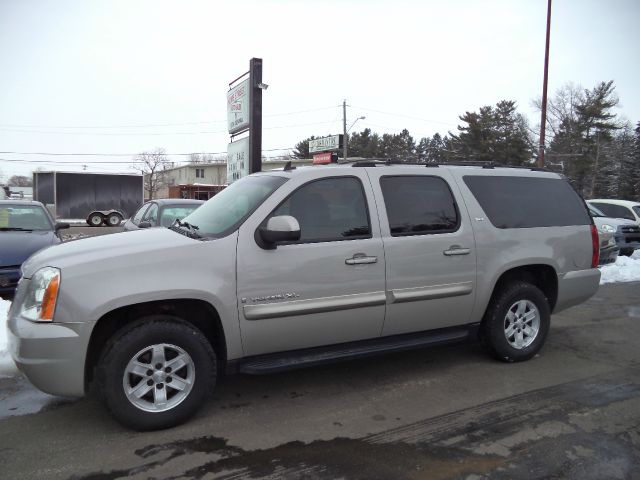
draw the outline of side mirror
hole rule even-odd
[[[54,227],[56,232],[63,229],[67,229],[70,228],[70,224],[65,222],[57,222]]]
[[[147,221],[144,221],[138,224],[138,228],[145,229],[143,228],[148,228],[152,227],[152,226],[151,222]]]
[[[299,240],[301,235],[299,223],[294,217],[286,215],[269,218],[267,222],[266,226],[258,228],[256,232],[256,240],[261,247],[267,249],[275,249],[277,243],[282,242],[295,241]]]

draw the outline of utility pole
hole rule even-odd
[[[544,72],[541,116],[540,139],[539,148],[538,165],[539,169],[544,167],[545,140],[546,126],[547,93],[548,75],[549,46],[550,40],[551,3],[551,0],[548,0],[547,22],[546,29],[546,44],[545,49]]]
[[[348,150],[347,126],[346,113],[346,98],[343,102],[343,156],[345,161],[347,160]]]

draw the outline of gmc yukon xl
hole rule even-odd
[[[37,388],[54,395],[83,396],[95,383],[108,409],[122,423],[139,430],[165,428],[184,421],[206,400],[221,373],[238,372],[261,374],[357,357],[469,339],[480,339],[494,357],[507,362],[526,361],[539,352],[550,329],[550,315],[586,300],[599,289],[598,236],[583,200],[563,177],[553,173],[527,169],[460,166],[391,165],[372,162],[260,172],[238,180],[181,221],[169,227],[85,239],[51,247],[26,261],[8,320],[10,351],[17,365]]]

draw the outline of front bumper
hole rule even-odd
[[[55,395],[68,396],[83,396],[85,392],[85,377],[84,372],[87,343],[84,333],[86,325],[79,323],[67,323],[53,322],[45,323],[33,322],[20,316],[18,312],[21,301],[21,291],[24,292],[25,288],[19,288],[14,301],[10,309],[7,322],[9,351],[16,365],[27,377],[33,385],[44,392]]]
[[[618,246],[622,249],[640,249],[640,233],[623,233],[617,232],[615,235],[615,239]]]
[[[12,297],[14,294],[21,276],[20,266],[12,266],[10,267],[0,267],[0,297]]]

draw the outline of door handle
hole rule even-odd
[[[463,248],[458,245],[453,245],[447,250],[443,251],[443,254],[447,256],[466,255],[470,254],[470,249],[468,248]]]
[[[368,256],[362,253],[356,253],[353,257],[345,259],[345,264],[350,265],[355,265],[370,264],[377,263],[377,256]]]

